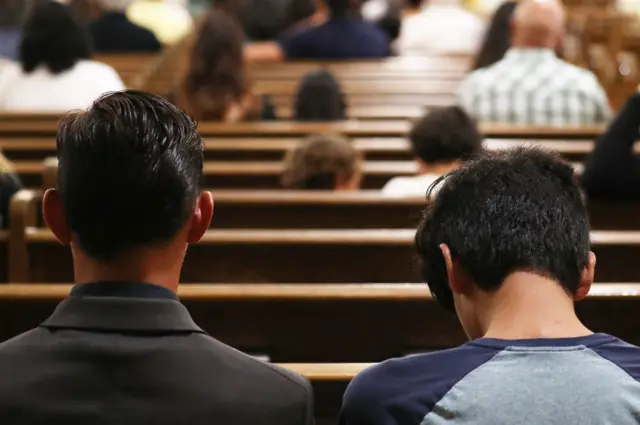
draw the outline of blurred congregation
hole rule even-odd
[[[272,424],[277,425],[640,424],[640,269],[633,266],[640,257],[640,5],[631,0],[0,0],[0,424]]]

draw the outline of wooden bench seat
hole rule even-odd
[[[191,246],[185,260],[182,277],[183,281],[200,282],[223,282],[290,283],[306,281],[312,283],[339,282],[416,282],[420,280],[419,267],[413,243],[415,229],[285,229],[271,230],[249,229],[230,229],[226,230],[209,230],[200,243]],[[48,229],[27,226],[23,231],[17,230],[11,234],[9,280],[16,281],[66,282],[73,278],[69,247],[60,246]],[[630,266],[640,254],[640,231],[593,231],[592,236],[592,247],[598,258],[597,278],[602,281],[620,282],[640,281],[640,269]]]
[[[261,137],[265,138],[284,137],[296,137],[305,136],[309,134],[330,132],[343,134],[349,137],[405,137],[412,124],[407,120],[364,121],[350,120],[350,121],[326,123],[309,123],[286,121],[262,122],[247,122],[235,124],[229,124],[209,122],[200,122],[198,129],[204,137]],[[568,128],[510,126],[500,125],[482,125],[481,129],[484,135],[489,138],[526,139],[558,139],[562,140],[573,139],[583,140],[596,138],[604,129],[602,125]],[[15,138],[55,137],[57,129],[57,116],[42,116],[39,121],[33,114],[25,115],[22,120],[15,114],[0,114],[0,139]]]
[[[245,352],[266,354],[274,362],[373,362],[413,352],[453,347],[466,340],[455,315],[445,311],[434,302],[425,284],[307,284],[299,283],[294,285],[210,284],[201,285],[183,284],[178,292],[181,300],[189,309],[195,321],[212,336]],[[640,322],[630,319],[640,304],[640,284],[594,284],[591,294],[577,305],[578,314],[588,327],[596,332],[607,332],[635,343],[640,343]],[[51,314],[56,304],[68,294],[71,285],[36,284],[0,285],[0,342],[36,326]]]
[[[239,160],[256,161],[271,161],[283,159],[286,152],[303,143],[304,139],[299,137],[266,138],[260,137],[232,138],[216,137],[209,137],[204,140],[204,159],[210,161],[235,161]],[[582,162],[589,153],[593,150],[594,142],[590,140],[533,140],[511,139],[495,139],[489,138],[484,141],[485,148],[489,150],[500,150],[523,145],[540,147],[556,151],[566,160]],[[410,149],[410,142],[404,137],[366,137],[350,139],[351,143],[367,160],[378,161],[408,161],[413,159]],[[38,160],[56,156],[56,144],[54,138],[41,137],[43,138],[0,138],[0,149],[6,157],[13,161]],[[640,143],[636,143],[635,148],[636,153],[640,155]]]

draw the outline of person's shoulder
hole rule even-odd
[[[626,342],[612,336],[607,342],[591,347],[592,350],[618,367],[623,370],[634,379],[640,381],[640,347]]]
[[[601,86],[595,74],[588,70],[569,63],[565,61],[559,60],[563,71],[557,75],[562,75],[564,79],[573,84],[577,87],[585,90],[589,90],[595,88],[600,88]]]
[[[438,176],[431,174],[423,174],[425,175],[406,177],[396,177],[392,179],[382,188],[382,192],[384,195],[395,196],[425,196],[431,185],[437,180]]]
[[[125,88],[123,83],[117,71],[111,66],[105,63],[91,60],[81,60],[75,66],[74,71],[78,78],[89,78],[101,87],[98,88],[108,91],[117,91]]]
[[[245,376],[249,376],[253,383],[261,386],[266,389],[276,387],[293,395],[297,394],[305,396],[311,391],[310,382],[295,372],[289,370],[258,359],[237,350],[223,343],[208,335],[202,334],[193,336],[198,348],[203,356],[210,356],[218,360],[223,359],[229,371],[237,371],[239,375]]]
[[[421,420],[450,389],[465,376],[498,354],[499,350],[470,344],[466,344],[456,348],[424,354],[413,355],[401,358],[388,360],[368,368],[354,378],[345,392],[342,415],[348,420],[351,416],[355,423],[372,415],[384,416],[391,405],[404,411],[403,414],[412,415]]]

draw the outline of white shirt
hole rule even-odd
[[[409,16],[402,21],[400,36],[396,43],[399,54],[406,56],[426,55],[436,53],[450,53],[475,54],[480,47],[486,30],[486,22],[479,16],[467,10],[455,0],[434,0],[428,2],[419,13]]]
[[[481,123],[500,123],[520,125],[557,126],[575,126],[602,123],[610,117],[610,111],[607,96],[594,75],[588,71],[565,62],[558,58],[552,50],[531,48],[523,49],[511,48],[503,59],[492,66],[474,71],[460,85],[457,92],[457,101],[468,113]]]
[[[0,110],[22,112],[49,112],[56,113],[79,109],[87,109],[95,100],[106,92],[125,90],[124,84],[114,69],[105,64],[88,60],[81,60],[70,69],[58,74],[54,74],[44,67],[40,67],[28,74],[24,73],[19,64],[11,64],[5,67],[0,75]]]
[[[427,192],[431,185],[441,176],[436,174],[425,174],[411,177],[396,177],[390,180],[382,189],[382,194],[390,196],[419,196],[426,197]]]

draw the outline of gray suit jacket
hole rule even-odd
[[[300,425],[313,423],[312,391],[308,381],[294,373],[254,359],[210,337],[194,323],[186,308],[177,300],[122,297],[72,297],[60,303],[52,316],[37,328],[0,344],[0,425],[64,424],[163,425],[258,425]]]

